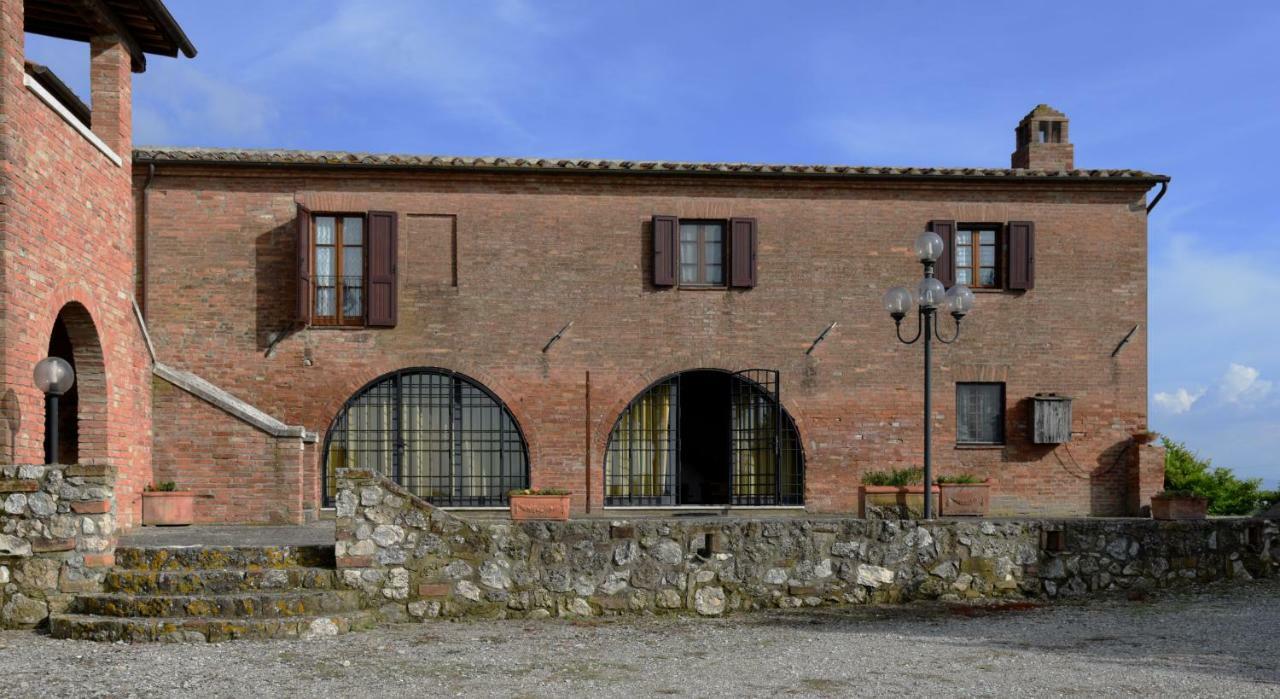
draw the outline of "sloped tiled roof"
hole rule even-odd
[[[466,157],[322,151],[252,149],[231,150],[202,148],[141,147],[133,151],[134,161],[140,163],[175,163],[213,165],[288,166],[351,168],[504,171],[561,171],[627,173],[784,175],[866,178],[878,177],[971,179],[976,178],[1003,178],[1018,179],[1166,181],[1169,177],[1144,171],[1108,169],[1053,171],[1004,168],[951,168],[737,163],[495,157]]]

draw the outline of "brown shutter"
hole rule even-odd
[[[1013,290],[1029,290],[1034,288],[1034,251],[1035,227],[1033,222],[1025,221],[1011,221],[1008,225],[1007,255],[1008,269],[1006,288]]]
[[[653,285],[660,287],[670,287],[676,284],[678,265],[678,220],[676,216],[654,215],[652,219],[653,247]]]
[[[954,249],[955,231],[955,221],[949,220],[933,220],[929,225],[931,230],[942,238],[944,245],[943,253],[935,265],[934,272],[937,279],[942,282],[945,287],[949,288],[955,284],[955,253]]]
[[[367,236],[368,274],[367,282],[366,325],[374,327],[395,327],[397,320],[397,240],[397,214],[393,212],[369,211],[368,216]]]
[[[757,248],[757,228],[755,219],[741,218],[732,218],[730,222],[730,252],[731,258],[729,282],[730,287],[749,288],[756,286],[757,280],[756,266]]]
[[[311,211],[299,202],[297,206],[296,231],[297,284],[297,295],[296,318],[297,322],[305,326],[311,323],[313,305],[312,300],[312,276]]]

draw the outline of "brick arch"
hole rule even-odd
[[[314,426],[322,449],[340,409],[357,393],[378,380],[396,371],[415,368],[432,368],[455,373],[468,378],[485,389],[499,400],[511,414],[525,443],[531,473],[539,462],[543,452],[538,426],[530,417],[524,405],[522,397],[515,395],[510,386],[498,376],[465,362],[455,365],[445,365],[428,361],[414,364],[387,362],[354,373],[340,384],[339,388],[325,398],[321,412],[325,417],[325,424]],[[319,459],[325,458],[322,452]]]
[[[52,337],[55,323],[61,321],[70,341],[77,394],[76,416],[78,440],[77,446],[78,458],[82,462],[107,459],[108,455],[108,400],[106,363],[98,328],[88,308],[79,301],[67,301],[54,315],[46,331],[46,338]]]
[[[398,366],[379,372],[363,372],[359,377],[347,381],[341,398],[330,397],[326,402],[324,412],[328,421],[320,435],[318,466],[322,482],[327,472],[327,460],[331,434],[342,412],[350,403],[381,382],[389,379],[398,372],[440,373],[455,376],[477,388],[494,400],[499,407],[509,415],[522,445],[526,461],[526,487],[532,481],[536,454],[535,443],[531,440],[525,413],[518,404],[508,400],[506,391],[494,388],[494,377],[483,372],[469,372],[433,364],[413,364]]]
[[[744,369],[727,369],[716,365],[721,363],[718,358],[714,362],[677,359],[635,374],[622,384],[621,389],[609,403],[605,412],[592,415],[591,466],[599,475],[598,482],[593,488],[592,500],[603,503],[605,480],[606,454],[613,431],[624,411],[647,391],[659,383],[680,374],[697,371],[711,371],[731,374]],[[805,442],[808,425],[804,410],[783,391],[779,402],[784,414],[794,425],[801,457],[804,493],[804,503],[810,502],[811,481],[808,477],[810,454]],[[706,359],[703,354],[698,359]]]
[[[663,380],[682,373],[699,370],[733,372],[742,369],[726,369],[709,362],[692,362],[676,360],[635,374],[619,387],[618,397],[613,399],[605,407],[604,411],[593,415],[592,462],[595,468],[603,468],[604,457],[612,431],[623,411],[648,388]],[[809,425],[805,409],[788,396],[784,386],[780,403],[795,425],[802,448]],[[593,377],[593,394],[597,390],[595,381]],[[807,448],[805,454],[807,464],[809,456]],[[810,486],[806,480],[806,489]]]

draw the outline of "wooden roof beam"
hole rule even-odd
[[[82,16],[102,34],[112,34],[120,37],[130,55],[133,72],[138,73],[144,72],[146,68],[146,59],[145,54],[133,35],[103,0],[74,0],[74,5],[79,9]]]

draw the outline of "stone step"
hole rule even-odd
[[[358,593],[354,591],[313,590],[309,591],[264,592],[224,595],[135,595],[124,593],[82,594],[74,599],[70,608],[71,613],[107,617],[142,617],[163,618],[196,617],[235,619],[290,617],[303,617],[357,611],[359,607]]]
[[[336,635],[373,628],[378,620],[372,610],[300,617],[234,619],[190,617],[165,618],[111,617],[76,614],[55,614],[50,617],[50,635],[55,638],[115,642],[218,642],[240,639],[281,639]]]
[[[334,568],[334,545],[284,546],[226,546],[143,547],[123,546],[116,548],[115,562],[117,569],[154,570],[262,569],[289,568]]]
[[[308,589],[325,590],[335,588],[336,571],[329,568],[266,568],[268,569],[156,570],[114,569],[105,574],[104,589],[108,592],[136,594],[223,594],[261,590],[301,590]]]

